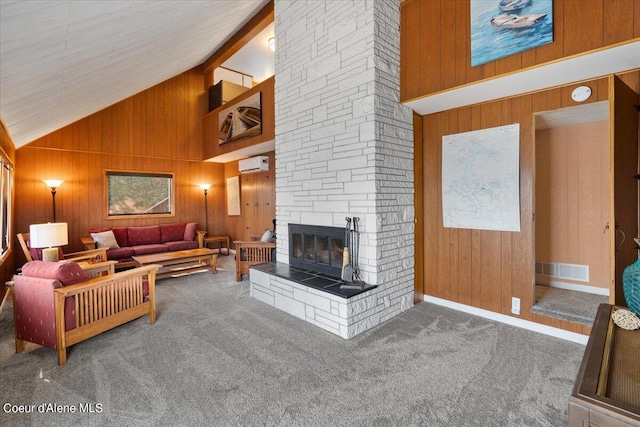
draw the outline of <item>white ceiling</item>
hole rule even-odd
[[[534,114],[535,122],[535,129],[539,130],[551,128],[563,127],[585,123],[608,120],[609,118],[609,101],[598,102],[574,106],[551,111],[547,111]]]
[[[262,31],[223,64],[224,67],[253,76],[254,83],[260,83],[275,74],[274,53],[268,47],[268,39],[274,37],[274,24],[272,23]]]
[[[196,66],[200,64],[219,48],[266,4],[268,0],[148,0],[48,0],[40,1],[0,0],[0,115],[7,126],[17,148],[38,138]]]

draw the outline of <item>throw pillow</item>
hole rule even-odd
[[[97,248],[101,248],[116,249],[120,247],[117,242],[114,234],[112,230],[102,232],[98,233],[90,233],[91,236],[96,243],[97,244]]]
[[[67,261],[57,262],[33,261],[25,264],[21,270],[23,276],[58,280],[64,285],[69,285],[89,280],[89,277],[85,271],[75,262],[69,262]]]
[[[271,239],[273,235],[273,232],[270,230],[266,230],[264,234],[263,234],[261,238],[261,242],[269,242]]]
[[[164,243],[176,241],[180,241],[184,240],[185,229],[186,225],[185,223],[176,223],[172,224],[160,224],[161,242]]]
[[[184,234],[184,240],[189,241],[195,240],[194,239],[196,234],[197,224],[198,223],[187,223]]]

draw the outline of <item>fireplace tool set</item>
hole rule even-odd
[[[342,275],[341,279],[345,282],[341,286],[342,289],[360,289],[364,288],[365,284],[361,279],[359,275],[359,267],[358,263],[359,253],[359,245],[360,233],[358,227],[359,217],[346,217],[346,221],[344,245]],[[353,222],[353,228],[350,226]]]

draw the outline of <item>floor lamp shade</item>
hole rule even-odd
[[[49,223],[45,224],[34,224],[30,226],[30,234],[29,239],[31,248],[47,248],[42,250],[43,256],[43,261],[58,261],[58,247],[63,246],[68,244],[68,230],[67,223]]]

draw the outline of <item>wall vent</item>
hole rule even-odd
[[[540,262],[536,262],[535,266],[536,274],[557,278],[579,281],[585,282],[589,282],[589,266],[587,265],[570,264],[564,263]]]

